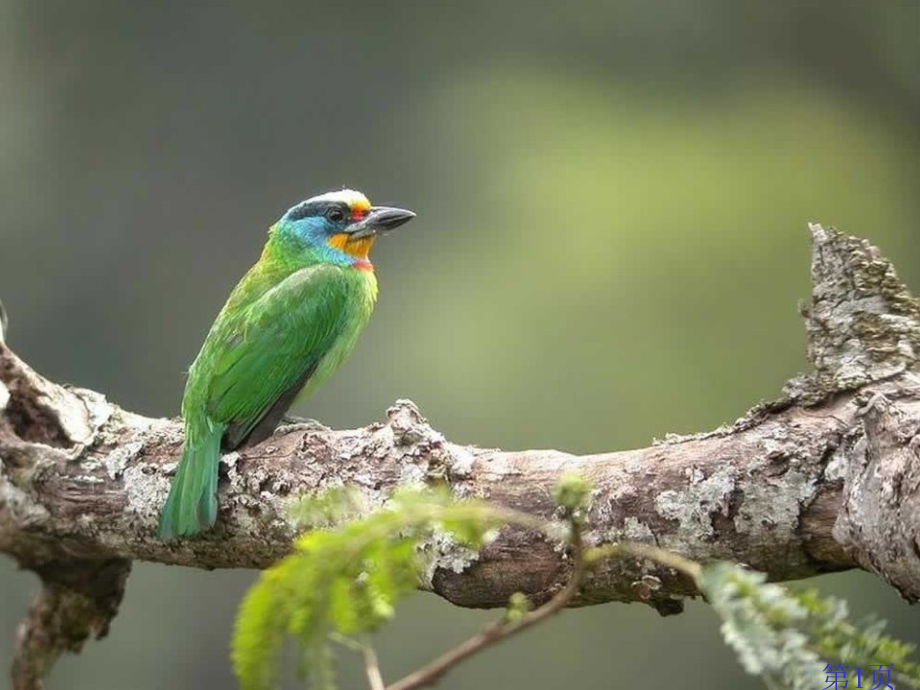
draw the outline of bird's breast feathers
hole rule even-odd
[[[367,267],[359,266],[354,267],[359,269],[359,274],[363,282],[363,289],[366,294],[372,308],[377,298],[379,290],[377,278],[372,266],[368,261]]]

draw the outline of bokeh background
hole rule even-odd
[[[870,238],[895,260],[904,279],[920,291],[920,5],[913,0],[763,1],[712,0],[459,3],[315,2],[132,3],[109,0],[0,0],[0,294],[11,315],[10,345],[47,376],[106,392],[112,400],[146,415],[176,415],[186,369],[227,293],[259,252],[267,226],[302,197],[345,185],[418,211],[418,220],[374,248],[382,289],[380,307],[346,368],[299,412],[345,428],[379,419],[392,399],[410,396],[452,440],[509,448],[552,447],[583,453],[645,445],[655,436],[706,429],[733,419],[806,366],[797,302],[808,295],[808,221],[815,220]],[[690,603],[687,614],[665,620],[644,606],[607,605],[574,612],[478,658],[442,681],[442,688],[755,688],[720,641],[717,620],[704,605]],[[212,572],[139,564],[109,638],[58,664],[47,686],[52,690],[234,688],[227,650],[236,605],[254,572]],[[478,628],[491,614],[454,609],[433,596],[417,595],[379,639],[384,671],[392,680]],[[887,618],[898,635],[920,642],[920,617],[873,577],[850,572],[813,581],[822,591],[848,597],[857,613]],[[25,611],[36,580],[0,561],[0,667],[8,665],[16,622]],[[363,688],[355,657],[343,657],[342,688]]]

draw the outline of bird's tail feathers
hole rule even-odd
[[[188,430],[181,460],[160,518],[159,533],[162,539],[189,537],[208,529],[217,521],[217,487],[220,452],[220,444],[223,428],[210,425],[208,430],[199,435]]]

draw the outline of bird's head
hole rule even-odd
[[[345,189],[326,193],[310,198],[289,209],[275,226],[276,231],[290,237],[312,249],[321,251],[324,258],[343,264],[367,263],[368,254],[377,236],[404,224],[416,216],[414,212],[402,209],[382,206],[373,206],[361,192]]]

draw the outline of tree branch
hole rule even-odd
[[[79,652],[86,639],[91,635],[98,639],[104,637],[121,601],[131,565],[130,561],[123,559],[111,559],[100,561],[75,559],[58,561],[35,567],[42,580],[42,589],[33,601],[27,618],[21,622],[17,632],[12,672],[14,690],[29,690],[42,687],[42,680],[59,656],[66,651]]]
[[[376,653],[373,647],[368,642],[362,649],[366,676],[368,681],[369,690],[386,690],[386,688],[381,673]]]
[[[121,409],[96,392],[49,383],[0,343],[0,549],[43,576],[45,584],[21,635],[17,667],[25,678],[40,676],[61,650],[77,648],[88,633],[102,635],[122,593],[120,586],[106,586],[107,595],[86,591],[79,579],[62,581],[50,573],[91,571],[109,562],[122,585],[130,561],[137,559],[207,568],[265,567],[287,553],[295,530],[285,507],[302,493],[342,484],[358,487],[377,503],[400,483],[446,481],[458,496],[479,496],[521,511],[547,517],[555,510],[549,491],[562,472],[579,472],[592,482],[595,492],[583,537],[587,547],[622,541],[645,542],[701,562],[724,559],[745,563],[780,580],[860,566],[880,575],[910,601],[920,600],[920,381],[916,374],[920,340],[920,308],[885,259],[867,242],[813,225],[813,295],[804,312],[813,372],[789,381],[782,400],[755,407],[732,425],[694,436],[672,436],[645,449],[581,456],[550,450],[509,452],[451,443],[429,425],[410,401],[399,401],[387,412],[387,422],[339,432],[313,423],[286,426],[260,446],[224,456],[221,463],[220,518],[216,529],[195,540],[164,543],[157,538],[156,523],[183,442],[180,420],[144,418]],[[550,600],[570,579],[572,564],[560,549],[537,534],[509,526],[478,555],[443,540],[425,545],[435,558],[422,586],[461,606],[503,607],[512,593],[520,590],[538,605]],[[681,598],[696,594],[691,580],[674,570],[643,559],[610,560],[586,578],[572,603],[582,605],[611,601],[645,601],[665,614],[681,611]],[[40,681],[21,680],[16,689],[39,688]],[[88,603],[72,607],[73,595]]]

